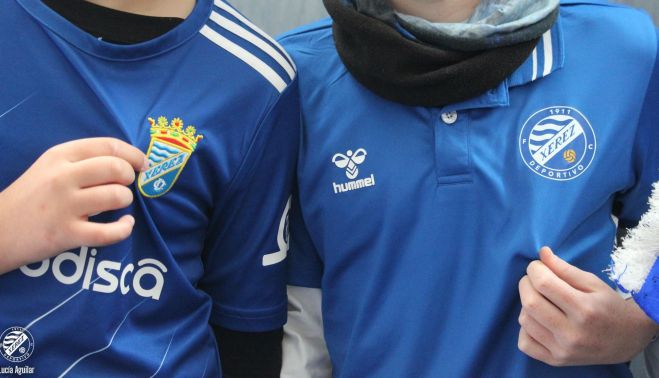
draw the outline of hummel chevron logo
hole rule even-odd
[[[357,176],[358,174],[358,169],[356,165],[354,168],[347,167],[346,170],[346,174],[349,178],[353,178]]]
[[[347,150],[346,155],[339,153],[335,154],[332,159],[332,162],[339,168],[346,168],[346,176],[350,179],[354,179],[358,176],[359,172],[357,165],[361,164],[365,161],[367,154],[366,150],[360,148],[354,152],[351,150]]]
[[[359,174],[359,170],[358,165],[361,165],[366,160],[367,152],[364,148],[360,148],[355,151],[348,150],[345,155],[340,153],[335,154],[332,159],[332,163],[337,167],[345,170],[345,174],[351,181],[344,183],[333,183],[333,190],[335,194],[343,193],[368,187],[375,186],[375,178],[373,174],[365,178],[355,180]]]

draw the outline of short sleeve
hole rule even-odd
[[[225,195],[213,211],[204,252],[204,274],[198,286],[210,295],[213,301],[210,322],[215,325],[238,331],[257,332],[272,330],[280,327],[286,322],[286,259],[288,247],[288,215],[293,184],[299,134],[299,99],[296,80],[279,97],[258,127],[247,152]]]
[[[627,228],[635,227],[641,217],[648,209],[648,200],[654,182],[659,181],[659,65],[656,61],[646,94],[636,133],[633,149],[633,170],[634,178],[633,185],[622,193],[616,198],[619,210],[617,214],[621,226]]]
[[[291,237],[288,268],[288,285],[312,288],[321,288],[321,283],[323,271],[323,263],[313,243],[306,226],[302,210],[299,193],[296,191],[293,196],[291,209],[290,230]]]

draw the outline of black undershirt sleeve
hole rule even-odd
[[[219,349],[222,371],[225,378],[279,378],[282,364],[282,350],[283,328],[268,332],[255,333],[234,331],[217,326],[213,326]]]

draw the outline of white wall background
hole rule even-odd
[[[655,24],[659,25],[659,0],[626,0],[624,1],[618,1],[616,2],[625,3],[639,8],[643,8],[649,11],[654,16]]]
[[[227,0],[240,10],[259,26],[272,35],[276,35],[292,28],[327,16],[321,0]],[[659,0],[618,0],[618,2],[629,4],[633,6],[645,8],[654,15],[655,22],[659,25]]]
[[[227,1],[239,10],[265,31],[274,36],[293,28],[322,18],[327,16],[327,14],[321,0],[229,0]]]

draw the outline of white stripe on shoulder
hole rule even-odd
[[[551,73],[552,68],[553,64],[553,47],[552,42],[551,29],[544,33],[542,38],[543,42],[544,52],[544,62],[543,77],[544,77]]]
[[[199,32],[214,43],[227,51],[250,66],[260,74],[267,80],[277,89],[279,93],[283,92],[287,86],[286,82],[270,67],[260,59],[238,45],[224,37],[205,24]]]
[[[533,49],[532,56],[532,76],[531,81],[535,81],[537,79],[538,73],[538,54],[537,47]]]
[[[230,14],[243,23],[248,26],[257,33],[277,47],[278,50],[285,55],[287,59],[294,68],[296,68],[295,64],[284,48],[279,45],[272,37],[263,31],[259,28],[237,11],[233,8],[221,0],[214,0],[214,4],[219,8],[225,11]]]
[[[251,43],[262,50],[272,58],[287,72],[288,75],[292,80],[295,76],[295,71],[291,65],[282,54],[278,52],[269,44],[262,39],[258,37],[236,23],[214,11],[210,14],[210,19],[218,25],[245,40]]]

